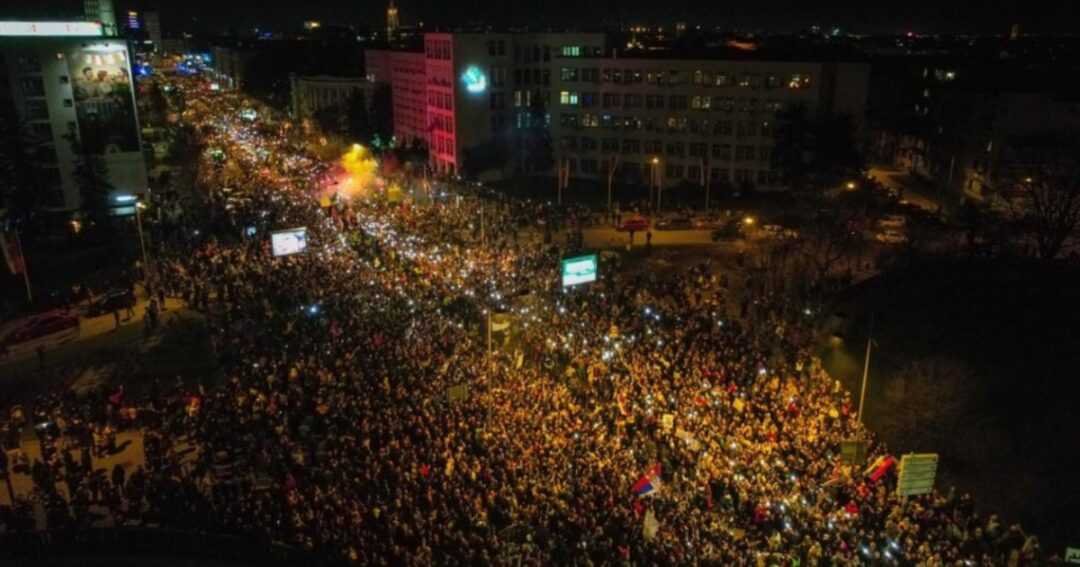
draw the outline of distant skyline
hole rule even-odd
[[[541,2],[514,0],[397,0],[402,25],[414,25],[420,20],[429,25],[460,25],[469,24],[598,27],[602,22],[669,23],[679,20],[695,25],[747,30],[792,31],[815,25],[860,33],[883,33],[913,31],[924,33],[1006,34],[1013,22],[1020,24],[1023,33],[1080,33],[1080,0],[841,0],[760,0],[739,3],[693,0],[545,0]],[[116,0],[117,11],[131,8],[139,10],[159,9],[165,31],[221,32],[233,25],[243,28],[257,27],[277,31],[295,29],[303,20],[317,20],[327,23],[381,26],[385,20],[386,0],[182,0]],[[11,17],[27,10],[42,12],[42,5],[64,5],[69,10],[82,5],[79,0],[41,0],[32,7],[8,3],[0,8],[3,17]]]

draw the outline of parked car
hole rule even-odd
[[[639,216],[632,216],[624,219],[618,224],[617,229],[619,231],[643,231],[648,229],[650,225],[649,221],[646,217],[638,215]]]
[[[732,240],[739,239],[742,235],[742,229],[743,223],[738,219],[733,219],[725,223],[722,227],[712,231],[711,236],[713,241]]]
[[[853,235],[857,235],[871,228],[871,221],[869,217],[862,215],[858,215],[853,217],[852,217],[846,221],[845,228],[848,233]]]
[[[8,333],[4,340],[8,344],[13,344],[23,342],[73,328],[78,328],[78,316],[68,311],[56,310],[32,318]]]
[[[888,215],[880,219],[878,223],[882,228],[891,229],[897,229],[904,228],[907,223],[907,219],[902,215],[892,214],[894,215]]]
[[[656,228],[659,230],[688,230],[694,228],[691,219],[683,217],[678,218],[674,218],[662,220],[656,223]]]
[[[761,226],[761,235],[763,238],[774,239],[791,239],[798,237],[797,231],[785,228],[779,225],[773,224]]]
[[[692,227],[695,229],[701,229],[714,230],[722,228],[725,222],[723,218],[719,217],[697,217],[692,220]]]
[[[96,317],[117,310],[123,310],[135,306],[136,300],[131,291],[126,289],[112,289],[105,293],[102,297],[95,301],[87,308],[87,317]]]
[[[908,237],[899,232],[892,230],[886,230],[875,235],[875,240],[882,243],[889,244],[900,244],[908,242]]]

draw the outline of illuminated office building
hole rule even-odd
[[[556,162],[576,178],[602,178],[606,163],[618,158],[618,179],[631,183],[654,179],[666,186],[703,181],[779,189],[778,175],[770,165],[777,111],[797,104],[813,112],[850,115],[858,134],[863,125],[869,78],[869,63],[807,53],[785,54],[735,48],[695,54],[634,52],[614,55],[599,33],[427,33],[424,39],[424,70],[427,134],[431,168],[442,174],[459,174],[467,149],[500,146],[511,154],[505,166],[493,176],[529,173],[525,135],[536,96],[542,100]],[[367,51],[368,61],[386,57],[383,52]],[[403,88],[392,79],[392,89]]]

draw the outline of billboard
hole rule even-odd
[[[307,247],[306,227],[300,227],[291,229],[275,231],[271,233],[271,245],[273,256],[277,257],[303,253]]]
[[[101,22],[70,22],[48,21],[0,21],[0,36],[47,36],[51,37],[60,36],[101,36],[105,34]]]
[[[108,154],[140,151],[134,96],[129,60],[126,44],[121,41],[97,41],[75,45],[67,53],[68,65],[73,93],[80,140],[87,152],[95,154]]]
[[[596,253],[590,255],[564,259],[562,261],[562,283],[563,287],[593,282],[597,279],[598,269],[598,261]]]

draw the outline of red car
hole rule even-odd
[[[648,219],[643,216],[633,216],[622,220],[617,226],[616,230],[621,231],[641,231],[648,230],[650,224]]]
[[[4,338],[8,344],[13,344],[23,342],[69,329],[78,327],[78,320],[77,315],[64,311],[53,311],[32,318],[28,321],[13,330]]]

